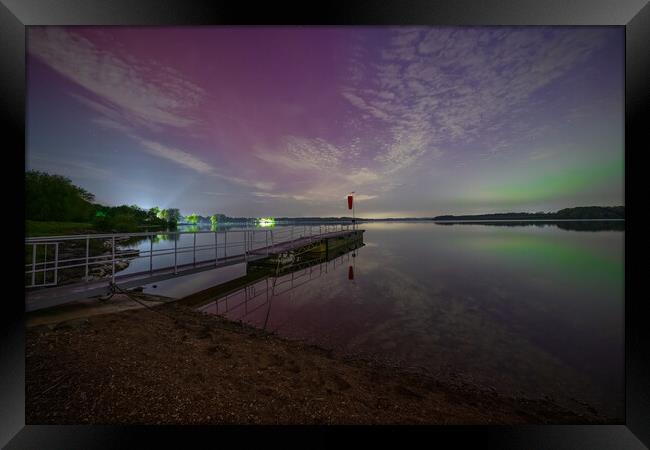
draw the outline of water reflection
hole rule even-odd
[[[352,252],[252,284],[222,302],[216,298],[204,309],[290,337],[322,345],[346,355],[361,355],[420,369],[436,377],[455,377],[509,393],[551,397],[572,407],[573,399],[589,402],[608,417],[623,417],[623,232],[612,229],[586,234],[551,224],[536,226],[439,225],[424,223],[366,223],[363,249]]]
[[[268,269],[269,276],[259,281],[254,282],[236,291],[216,298],[198,309],[207,313],[225,315],[234,320],[248,321],[255,322],[255,313],[262,308],[266,308],[263,322],[257,321],[256,325],[265,330],[272,331],[277,331],[277,329],[269,329],[269,318],[271,314],[272,298],[283,296],[296,289],[300,288],[330,272],[342,266],[348,267],[348,280],[353,281],[355,260],[360,248],[364,246],[362,241],[351,241],[348,245],[318,257],[305,259],[273,269]],[[249,269],[254,267],[249,264]]]
[[[564,230],[579,231],[625,231],[625,221],[619,220],[603,220],[571,221],[567,220],[561,221],[525,221],[460,221],[456,222],[452,221],[439,221],[433,222],[437,225],[447,226],[456,225],[480,225],[491,226],[514,227],[528,227],[532,226],[541,228],[550,227],[556,227]]]

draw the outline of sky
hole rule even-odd
[[[98,202],[111,205],[136,204],[142,207],[179,208],[183,214],[226,214],[230,216],[348,216],[346,195],[354,190],[356,215],[369,218],[426,216],[517,211],[553,211],[569,206],[624,205],[624,33],[622,27],[380,27],[28,27],[27,45],[27,169],[63,175],[95,195]]]

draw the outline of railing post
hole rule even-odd
[[[55,258],[54,277],[54,284],[56,285],[58,282],[58,258],[59,242],[55,243]]]
[[[224,260],[228,259],[227,258],[227,228],[224,232]]]
[[[268,238],[269,234],[269,230],[265,230],[265,245],[267,252],[267,257],[269,253]]]
[[[179,237],[178,231],[177,233],[176,231],[176,239],[174,239],[174,274],[177,274],[177,244]]]
[[[244,254],[246,264],[247,262],[247,255],[248,249],[247,251],[248,243],[248,232],[246,229],[244,232]]]
[[[114,284],[115,276],[115,237],[113,234],[112,239],[112,281]]]
[[[86,239],[86,252],[85,271],[85,281],[88,281],[89,273],[89,236],[87,236]]]
[[[153,235],[151,235],[150,238],[150,275],[152,272],[152,267],[153,249]]]
[[[36,285],[35,284],[35,279],[36,255],[36,243],[33,243],[32,246],[33,246],[33,250],[32,271],[32,286]]]
[[[196,233],[197,235],[196,231],[193,235],[193,264],[195,267],[196,263]]]
[[[45,244],[44,247],[44,259],[43,266],[44,264],[43,275],[43,284],[45,284],[48,282],[46,281],[47,275],[47,244]]]
[[[216,230],[214,234],[215,252],[215,266],[217,266],[218,256],[218,241],[217,232]]]

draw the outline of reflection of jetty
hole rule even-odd
[[[141,233],[102,235],[61,236],[26,239],[26,287],[35,289],[29,289],[26,296],[26,310],[30,311],[68,303],[75,300],[110,293],[112,283],[124,289],[231,265],[245,263],[269,264],[275,267],[298,261],[311,254],[327,253],[353,238],[361,238],[364,232],[349,225],[320,225],[265,229],[255,229],[161,233],[171,238],[172,247],[153,249],[157,233]],[[121,260],[128,256],[131,261],[145,260],[143,270],[122,274],[118,273]],[[146,247],[130,252],[118,249],[119,241],[139,239],[149,243]],[[75,282],[61,285],[59,275],[66,271],[80,272],[85,275]],[[93,243],[96,239],[109,243],[107,251],[93,255]],[[60,250],[75,245],[86,253],[69,258]],[[90,277],[93,267],[109,267],[108,272],[98,278]],[[189,241],[190,245],[179,245],[180,240]]]
[[[306,252],[304,258],[285,265],[279,265],[274,269],[267,264],[262,266],[267,271],[255,280],[231,289],[210,295],[214,288],[210,288],[186,297],[182,301],[192,304],[200,310],[207,313],[221,315],[226,315],[233,320],[243,320],[262,308],[266,308],[263,321],[258,324],[261,328],[267,330],[272,303],[274,297],[284,294],[319,278],[330,270],[336,269],[337,265],[350,265],[358,250],[364,246],[361,232],[358,239],[350,239],[351,235],[342,236],[338,242],[333,241],[328,245],[329,249],[324,252]],[[248,265],[260,266],[259,260]]]

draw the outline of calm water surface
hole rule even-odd
[[[531,397],[548,396],[570,407],[573,401],[587,402],[609,417],[622,419],[624,376],[624,275],[623,231],[574,231],[553,226],[500,226],[480,224],[439,225],[432,223],[373,223],[360,225],[366,230],[363,247],[334,259],[275,279],[262,280],[226,298],[216,299],[201,309],[332,349],[342,354],[373,358],[422,370],[439,377],[453,377],[504,392]]]

